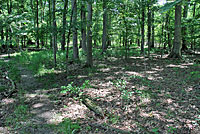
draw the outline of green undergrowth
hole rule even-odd
[[[15,58],[18,64],[19,63],[25,66],[29,69],[35,74],[33,75],[42,76],[46,74],[54,73],[55,70],[65,70],[66,66],[66,52],[61,50],[57,51],[57,66],[58,67],[54,68],[53,59],[53,51],[51,50],[44,50],[40,51],[34,52],[23,51],[16,56]],[[114,57],[121,57],[125,56],[125,50],[112,48],[113,49],[109,49],[104,53],[102,55],[102,50],[100,49],[93,49],[93,53],[94,59],[101,60],[102,58],[102,60],[106,58],[111,56]],[[80,60],[73,62],[82,63],[84,64],[86,61],[86,54],[84,51],[80,50],[79,53]],[[139,53],[140,52],[135,49],[131,50],[128,53],[129,56],[134,55],[132,54],[138,55]],[[69,54],[69,61],[72,61],[73,59],[73,54],[72,49],[70,49]]]
[[[9,79],[10,79],[15,82],[15,83],[20,82],[20,73],[17,67],[15,66],[16,62],[11,60],[10,60],[6,62],[5,62],[1,60],[0,61],[0,75],[4,76],[2,77],[7,77],[8,75]],[[7,85],[4,81],[5,84],[0,84],[0,92],[2,92],[10,88],[8,82]],[[6,80],[7,79],[2,79],[2,81]]]
[[[57,127],[59,133],[66,134],[76,134],[79,130],[80,132],[81,127],[78,122],[74,122],[67,118],[68,119],[64,119],[64,121],[60,123]]]

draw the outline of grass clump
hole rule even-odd
[[[81,128],[79,124],[77,123],[73,123],[70,119],[66,118],[68,119],[64,119],[64,121],[59,124],[59,132],[65,134],[76,134]]]

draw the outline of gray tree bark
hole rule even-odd
[[[78,44],[77,39],[77,2],[76,4],[77,0],[72,0],[72,4],[71,2],[72,6],[73,14],[72,20],[72,24],[73,36],[73,58],[75,59],[79,59],[78,45],[77,42]]]
[[[141,54],[145,54],[144,49],[144,42],[145,42],[144,38],[145,34],[144,36],[145,29],[144,28],[145,14],[145,2],[146,1],[142,0],[142,20],[141,24],[142,22],[141,27],[141,34],[142,38],[141,43]]]
[[[92,67],[93,65],[92,49],[92,30],[91,32],[92,24],[92,0],[89,0],[88,3],[87,12],[88,10],[87,23],[87,63],[86,63],[88,67]]]
[[[81,24],[82,22],[81,29],[81,34],[82,38],[81,45],[82,49],[86,52],[87,51],[86,42],[86,13],[85,9],[86,11],[85,6],[85,2],[82,2],[81,11]]]
[[[175,25],[174,38],[173,47],[171,52],[169,56],[167,57],[172,58],[179,58],[183,57],[181,55],[181,50],[182,46],[181,41],[181,8],[182,8],[180,4],[179,4],[175,6]]]
[[[57,44],[56,33],[57,35],[56,25],[55,10],[55,6],[56,0],[52,0],[52,8],[53,12],[52,10],[53,22],[53,27],[52,25],[53,29],[53,37],[52,41],[53,47],[54,61],[54,65],[56,68],[56,58]]]
[[[103,0],[103,28],[102,43],[102,52],[105,52],[107,48],[107,0]]]
[[[63,27],[62,31],[63,29],[62,33],[62,37],[61,46],[61,50],[65,50],[66,40],[66,36],[65,38],[66,32],[66,16],[68,4],[68,0],[64,0],[64,4],[63,13]]]

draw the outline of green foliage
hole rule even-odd
[[[159,134],[158,130],[160,129],[157,128],[153,128],[152,131],[154,134]]]
[[[113,114],[109,114],[109,122],[111,122],[113,124],[117,124],[119,120],[120,117],[112,113]]]
[[[171,126],[169,126],[168,129],[168,133],[170,134],[174,134],[177,129]]]
[[[191,76],[190,80],[191,79],[197,80],[200,79],[200,71],[194,71],[189,74],[191,74],[190,78]]]
[[[16,58],[20,63],[26,65],[29,69],[33,71],[35,75],[42,76],[48,73],[52,73],[54,72],[53,57],[53,52],[49,50],[45,50],[45,51],[34,52],[22,51]],[[62,69],[66,67],[65,62],[65,52],[61,51],[58,51],[57,54],[57,69]]]
[[[79,94],[81,89],[80,87],[73,86],[73,82],[72,82],[66,86],[62,86],[61,89],[62,89],[61,93],[66,94],[66,93],[75,94]]]
[[[113,84],[115,87],[121,91],[125,90],[126,89],[127,81],[126,81],[122,79],[119,79],[115,81],[114,80]]]
[[[59,132],[65,134],[76,134],[78,130],[82,129],[81,128],[79,124],[78,123],[74,123],[69,119],[64,119],[64,121],[59,124],[60,128]]]
[[[113,84],[116,88],[120,90],[121,95],[121,99],[125,101],[129,102],[131,97],[132,97],[133,92],[128,90],[127,89],[127,81],[123,80],[124,79],[119,79],[115,81],[114,80]]]
[[[87,80],[81,85],[83,86],[79,87],[78,87],[72,84],[74,83],[72,82],[66,86],[62,86],[61,89],[62,89],[61,93],[66,94],[68,93],[73,96],[78,96],[78,97],[82,95],[83,94],[83,90],[86,88],[90,88],[91,87],[89,83],[91,81]]]
[[[18,105],[17,107],[16,105],[14,112],[7,117],[6,119],[6,123],[9,127],[9,125],[14,125],[16,127],[20,127],[22,121],[25,121],[28,117],[29,116],[28,113],[28,106],[26,105]]]
[[[132,95],[134,93],[126,90],[123,90],[121,94],[122,98],[122,99],[127,101],[130,100],[130,99]]]

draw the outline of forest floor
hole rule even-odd
[[[200,133],[200,70],[199,57],[185,58],[185,60],[168,59],[165,55],[161,58],[156,55],[150,59],[142,57],[131,57],[126,61],[120,58],[112,57],[94,61],[94,67],[90,69],[84,67],[78,63],[71,64],[69,68],[69,76],[62,70],[55,70],[40,76],[35,75],[32,71],[23,64],[13,64],[16,68],[16,73],[20,78],[16,81],[17,92],[7,97],[1,93],[0,116],[0,133],[39,134],[71,133],[90,134],[141,133],[149,133],[156,134],[160,133],[167,134],[196,134]],[[68,93],[65,94],[61,93],[61,86],[66,86],[72,82],[72,89],[82,86],[87,79],[91,87],[85,87],[81,89],[81,93],[91,97],[95,103],[103,110],[103,117],[99,116],[83,104],[78,97]],[[1,57],[1,61],[6,64],[7,58]],[[1,68],[1,72],[6,72],[7,68]],[[14,60],[14,57],[9,60]]]

